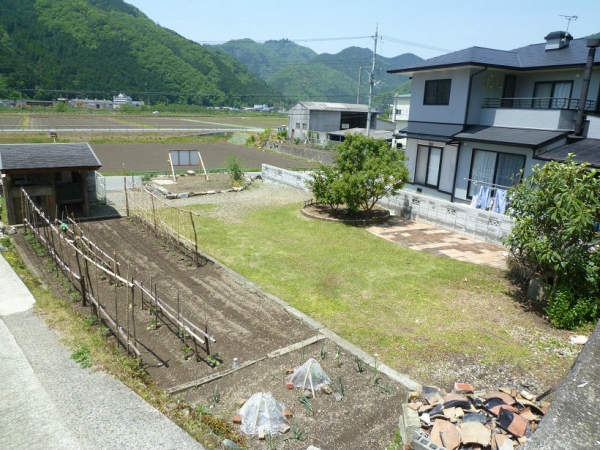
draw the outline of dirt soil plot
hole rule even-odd
[[[92,129],[96,128],[113,129],[136,128],[135,125],[123,121],[121,116],[112,117],[107,115],[105,116],[73,116],[51,115],[31,115],[29,123],[28,129]],[[137,127],[141,127],[139,124]]]
[[[103,165],[101,169],[101,173],[122,173],[122,171],[167,171],[168,150],[200,150],[203,161],[207,169],[225,168],[225,159],[230,155],[236,155],[242,161],[243,167],[260,169],[263,163],[287,169],[316,167],[315,164],[250,147],[224,143],[187,143],[165,144],[93,144],[92,148]],[[180,166],[181,170],[193,169],[198,171],[198,166]]]
[[[305,449],[309,444],[328,449],[380,449],[393,440],[401,405],[406,396],[405,388],[380,374],[377,384],[373,381],[374,371],[367,366],[359,374],[354,356],[340,348],[339,364],[335,356],[339,348],[327,338],[279,357],[266,358],[267,354],[316,336],[320,334],[283,310],[279,305],[243,285],[234,277],[212,263],[192,264],[140,226],[125,219],[115,219],[81,224],[86,236],[110,255],[116,255],[121,264],[120,274],[143,282],[145,287],[156,282],[158,295],[175,309],[179,298],[181,312],[194,323],[201,326],[208,321],[208,332],[218,340],[210,353],[217,353],[222,365],[212,368],[205,359],[197,362],[183,351],[185,344],[176,335],[176,331],[165,319],[160,319],[161,326],[154,330],[149,310],[140,311],[141,296],[134,298],[137,336],[145,367],[156,384],[166,390],[231,369],[235,357],[240,365],[250,361],[260,361],[217,380],[177,394],[196,405],[212,406],[212,413],[231,421],[237,410],[236,403],[258,392],[270,392],[295,413],[291,422],[308,436],[307,441],[287,440],[276,448]],[[317,359],[333,382],[342,382],[346,394],[339,402],[333,396],[319,393],[310,401],[314,411],[310,412],[298,401],[301,391],[285,389],[284,380],[286,369],[301,365],[309,356]],[[120,325],[125,323],[127,299],[124,287],[116,287],[98,272],[94,277],[98,281],[94,287],[95,295],[114,318],[116,302]],[[22,235],[17,234],[17,244],[30,260],[38,262],[38,273],[48,270],[36,257]],[[251,437],[248,448],[257,449],[268,448],[265,442]],[[74,302],[73,306],[86,316],[90,314],[90,308]],[[218,390],[220,399],[214,403],[214,394]],[[290,432],[275,440],[290,437]],[[204,358],[206,354],[199,350],[198,355]],[[73,257],[72,266],[77,267]]]

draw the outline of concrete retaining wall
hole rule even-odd
[[[304,159],[315,162],[319,162],[325,164],[333,164],[333,153],[329,151],[318,150],[299,146],[295,146],[291,144],[278,144],[268,143],[263,147],[266,149]]]
[[[284,184],[307,192],[311,191],[306,183],[311,179],[312,172],[304,172],[292,171],[264,164],[262,166],[262,177],[265,181],[269,181]]]

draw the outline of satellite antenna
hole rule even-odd
[[[567,28],[566,30],[568,33],[569,26],[571,21],[575,21],[579,18],[578,17],[577,15],[570,15],[572,16],[564,15],[560,15],[560,16],[565,18],[568,22]]]

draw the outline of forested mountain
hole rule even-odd
[[[108,97],[123,91],[136,99],[212,105],[243,105],[259,103],[274,104],[273,99],[281,100],[280,95],[236,59],[225,52],[206,48],[156,24],[136,8],[119,0],[0,0],[0,98],[21,93],[24,98],[53,99],[62,96]]]
[[[291,100],[309,100],[346,102],[355,103],[359,92],[361,103],[366,103],[369,90],[369,75],[371,70],[373,54],[372,50],[356,47],[350,47],[336,54],[317,54],[311,50],[287,40],[268,41],[262,44],[247,39],[227,42],[210,48],[221,49],[238,59],[272,87],[283,93],[285,97]],[[386,74],[388,70],[423,60],[417,56],[409,53],[390,58],[378,56],[374,77],[376,86],[374,92],[376,96],[382,97],[382,104],[389,103],[394,92],[410,92],[404,83],[409,79],[405,76]],[[359,71],[360,73],[360,92],[359,91]]]

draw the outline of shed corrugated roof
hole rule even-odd
[[[580,163],[588,163],[593,167],[600,168],[600,139],[586,139],[574,142],[560,147],[537,156],[536,157],[537,159],[549,161],[564,161],[570,153],[574,154],[573,159]]]
[[[474,126],[469,128],[464,131],[454,135],[454,138],[463,141],[501,144],[503,145],[527,147],[536,149],[548,144],[566,137],[568,133],[567,131],[558,131],[497,127]]]
[[[329,102],[309,102],[303,101],[298,103],[302,105],[307,109],[312,110],[332,111],[353,112],[361,112],[368,113],[368,106],[360,104],[337,103]],[[373,109],[371,113],[376,113]]]
[[[31,169],[48,169],[79,168],[98,169],[102,165],[88,143],[50,143],[48,144],[6,144],[0,145],[0,171]]]
[[[385,130],[376,130],[370,129],[370,137],[375,139],[392,140],[395,134],[391,131]],[[366,135],[366,128],[353,128],[351,129],[335,131],[328,132],[327,134],[337,136],[344,136],[348,134],[359,134]]]
[[[472,47],[421,61],[415,64],[388,71],[388,73],[408,73],[445,68],[465,66],[484,66],[520,70],[528,70],[557,68],[584,67],[587,59],[588,52],[587,39],[573,39],[567,47],[553,50],[545,50],[545,43],[531,45],[507,51],[478,47]],[[595,65],[600,64],[596,56]]]

